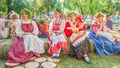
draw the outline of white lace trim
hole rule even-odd
[[[81,37],[73,43],[71,44],[74,46],[78,45],[78,44],[84,40],[85,40],[86,37],[88,37],[87,32],[85,35]],[[78,35],[73,39],[71,39],[71,41],[75,39]]]
[[[59,42],[67,42],[65,35],[62,34],[58,35],[53,34],[50,38],[52,42],[52,45],[50,46],[53,46]]]

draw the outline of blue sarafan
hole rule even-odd
[[[90,29],[89,38],[93,40],[96,53],[102,56],[105,56],[112,55],[116,54],[120,52],[120,42],[116,43],[114,43],[109,40],[105,37],[101,36],[96,36],[96,34],[91,30]]]

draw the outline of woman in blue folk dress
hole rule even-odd
[[[89,35],[89,38],[93,40],[95,48],[96,53],[102,56],[105,56],[112,55],[116,54],[120,52],[120,41],[116,40],[116,39],[113,41],[112,42],[109,38],[108,40],[108,36],[103,36],[99,34],[100,31],[104,31],[104,29],[100,27],[103,26],[100,24],[103,24],[102,16],[99,12],[95,17],[95,20],[92,22]]]

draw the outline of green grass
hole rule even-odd
[[[74,58],[72,58],[67,55],[62,55],[61,60],[57,65],[57,68],[120,68],[120,55],[108,56],[103,56],[105,57],[101,56],[100,56],[94,53],[90,53],[92,54],[89,54],[89,57],[92,63],[93,64],[87,64],[82,60],[77,60]],[[4,63],[5,65],[5,60],[0,60],[0,68],[5,68],[4,65],[5,67]]]
[[[82,60],[77,60],[74,58],[69,57],[68,55],[64,55],[62,58],[61,62],[59,62],[57,68],[120,68],[120,55],[108,56],[103,56],[105,57],[97,55],[93,53],[92,53],[88,55],[90,56],[89,57],[92,63],[93,64],[87,64]]]

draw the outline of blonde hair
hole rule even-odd
[[[10,15],[10,19],[15,20],[15,19],[19,19],[19,15],[17,13],[13,13]]]
[[[98,12],[95,16],[95,18],[103,17],[102,13]]]

